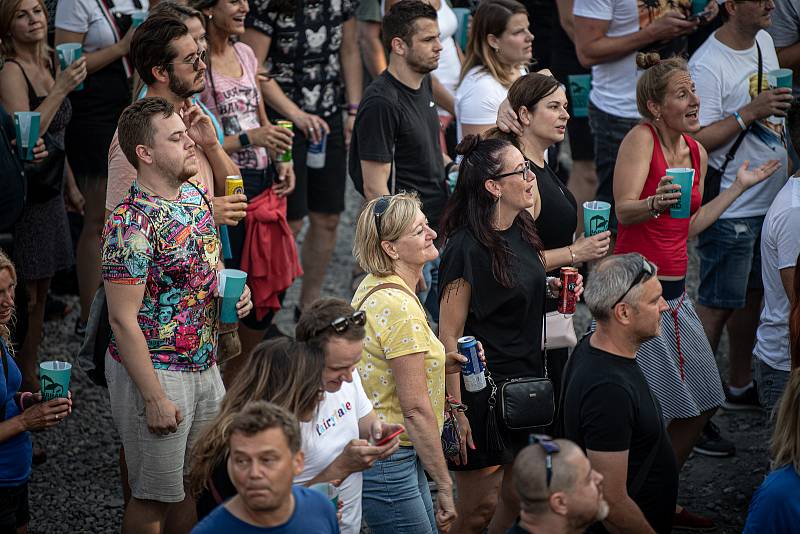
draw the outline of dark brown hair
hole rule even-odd
[[[510,288],[515,286],[514,266],[510,259],[514,255],[502,234],[492,226],[496,200],[483,184],[501,171],[503,163],[501,157],[502,151],[512,146],[507,140],[493,138],[486,138],[480,135],[466,135],[456,147],[456,152],[463,156],[459,169],[458,177],[455,189],[445,208],[442,218],[441,227],[445,238],[450,238],[457,230],[468,229],[477,241],[490,252],[492,259],[492,272],[494,277],[502,286]],[[525,241],[535,248],[541,257],[542,251],[542,243],[538,236],[533,218],[527,210],[522,210],[517,217]]]
[[[355,311],[351,305],[343,300],[335,298],[325,298],[316,301],[309,307],[304,309],[295,329],[295,336],[298,341],[316,344],[323,348],[329,339],[333,337],[340,337],[352,341],[361,341],[365,336],[365,330],[363,325],[356,325],[351,322],[346,330],[340,334],[336,333],[330,326],[331,322],[340,317],[350,317]]]
[[[437,19],[437,12],[430,4],[417,0],[403,0],[392,6],[388,13],[384,17],[382,23],[382,40],[387,53],[391,53],[391,43],[394,38],[400,38],[410,47],[412,43],[412,38],[416,31],[415,21],[421,18],[425,18],[436,21]]]
[[[514,111],[518,112],[520,108],[524,106],[532,112],[538,103],[538,102],[557,91],[561,84],[554,77],[537,73],[529,73],[517,79],[511,86],[507,94],[507,98]]]
[[[228,441],[230,436],[237,432],[248,436],[252,436],[261,432],[275,428],[280,429],[286,437],[288,445],[292,453],[297,453],[301,447],[301,437],[299,423],[292,413],[280,406],[264,401],[251,401],[244,406],[241,411],[233,415],[228,430]]]
[[[120,147],[128,160],[134,168],[139,169],[139,164],[135,149],[139,145],[145,145],[152,146],[155,134],[155,128],[152,121],[153,116],[160,114],[162,118],[167,119],[174,113],[174,106],[164,99],[159,97],[147,97],[130,104],[122,113],[118,122],[118,138]]]
[[[179,18],[168,15],[153,16],[151,15],[137,28],[131,41],[130,50],[130,58],[137,72],[145,84],[149,86],[156,82],[152,72],[153,68],[162,68],[171,72],[171,63],[175,61],[177,54],[173,46],[173,41],[190,34],[188,28]]]

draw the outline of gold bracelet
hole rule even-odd
[[[576,261],[576,258],[571,246],[567,246],[568,250],[570,253],[572,261],[571,260],[571,265],[574,266]]]

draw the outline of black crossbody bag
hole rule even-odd
[[[717,169],[708,164],[706,173],[702,201],[703,206],[711,201],[719,195],[721,187],[721,181],[729,164],[734,158],[744,138],[750,130],[752,123],[748,128],[740,132],[734,143],[727,153],[720,169]],[[760,95],[762,90],[763,70],[763,60],[760,46],[756,40],[757,52],[758,56],[757,90]]]

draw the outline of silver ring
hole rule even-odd
[[[309,129],[309,131],[315,131],[315,130],[314,126],[310,126]]]

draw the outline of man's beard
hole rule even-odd
[[[407,59],[407,64],[412,71],[422,75],[427,74],[437,69],[438,65],[431,67],[422,62],[418,60],[416,56],[410,55]]]
[[[183,99],[189,98],[203,90],[203,87],[197,88],[193,85],[184,82],[176,77],[170,76],[169,79],[169,90],[174,94],[180,98]]]

